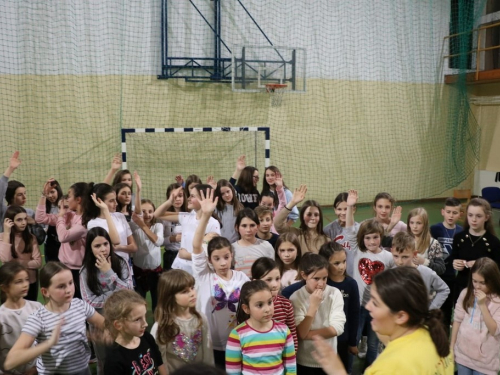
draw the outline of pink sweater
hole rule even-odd
[[[37,269],[41,268],[42,262],[41,255],[36,238],[33,235],[33,249],[31,253],[22,253],[22,250],[24,250],[25,246],[24,240],[22,238],[19,232],[15,237],[15,247],[17,255],[16,259],[12,258],[11,248],[11,244],[5,243],[3,240],[3,234],[0,238],[0,261],[4,263],[12,261],[17,261],[27,268],[28,268],[29,280],[30,284],[36,282],[37,278]]]
[[[55,226],[61,246],[59,250],[59,260],[71,269],[81,269],[83,259],[85,252],[85,246],[87,230],[81,223],[81,216],[72,211],[68,211],[63,217],[59,217],[53,214],[46,214],[46,205],[38,205],[35,214],[35,219],[37,223],[45,224]]]
[[[497,295],[490,296],[492,298],[486,302],[489,311],[497,326],[496,332],[493,336],[489,333],[480,310],[477,305],[473,314],[470,307],[467,312],[463,308],[463,302],[467,289],[464,289],[460,294],[455,309],[454,322],[461,322],[456,343],[454,348],[455,360],[459,364],[488,375],[496,375],[500,369],[500,360],[499,356],[500,346],[500,299]]]

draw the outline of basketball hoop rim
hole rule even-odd
[[[265,84],[266,90],[268,92],[272,92],[277,89],[283,89],[289,86],[286,84],[278,84],[272,83],[270,84]]]

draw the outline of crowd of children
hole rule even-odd
[[[238,158],[235,171],[229,180],[208,177],[205,184],[197,175],[177,176],[166,192],[166,201],[158,205],[142,196],[142,182],[138,173],[121,170],[121,158],[115,157],[103,183],[76,182],[69,187],[67,196],[54,178],[46,180],[36,210],[26,209],[26,186],[9,178],[22,165],[19,152],[14,153],[0,181],[0,262],[1,305],[0,310],[0,374],[90,374],[89,365],[92,350],[97,358],[97,374],[173,374],[188,365],[204,364],[206,371],[213,366],[230,374],[351,374],[354,356],[363,357],[360,343],[366,342],[364,373],[453,374],[455,362],[459,374],[497,374],[500,369],[500,241],[495,235],[490,204],[480,197],[471,199],[466,208],[463,229],[457,222],[461,215],[461,202],[453,198],[446,199],[442,211],[444,221],[431,226],[425,209],[417,207],[409,212],[406,223],[401,221],[402,210],[388,192],[378,193],[373,202],[374,217],[357,224],[355,217],[358,194],[355,190],[339,193],[333,203],[337,220],[324,226],[321,204],[306,199],[307,187],[303,184],[291,192],[277,166],[266,167],[262,192],[258,192],[259,170],[246,164],[245,156]],[[146,293],[150,292],[154,324],[148,333]],[[427,355],[419,358],[412,345]],[[37,302],[39,290],[45,305]]]

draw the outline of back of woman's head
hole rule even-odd
[[[116,338],[119,333],[115,326],[115,322],[124,320],[128,318],[134,308],[138,306],[147,306],[146,300],[133,290],[122,289],[115,292],[108,297],[104,305],[104,310],[103,314],[105,319],[105,325],[113,338]]]
[[[406,313],[408,318],[404,326],[410,328],[426,328],[429,332],[438,353],[440,357],[447,357],[450,351],[448,340],[442,321],[442,314],[440,310],[436,310],[428,311],[429,299],[426,286],[419,272],[414,267],[396,267],[377,274],[374,278],[374,283],[376,290],[382,301],[390,310],[392,314],[397,314],[402,312]]]
[[[252,295],[258,292],[266,290],[271,293],[270,289],[266,282],[261,280],[253,280],[244,283],[241,289],[240,294],[239,303],[237,313],[237,320],[238,324],[239,324],[247,320],[249,316],[244,310],[242,305],[250,306],[250,300]]]
[[[324,235],[323,228],[323,215],[322,210],[320,205],[317,201],[313,200],[308,200],[303,203],[299,212],[300,222],[300,229],[305,232],[309,231],[308,230],[308,227],[304,219],[304,216],[306,213],[307,208],[316,207],[319,213],[319,219],[315,229],[318,235]]]
[[[114,192],[112,186],[105,183],[101,183],[95,184],[92,182],[88,184],[88,193],[83,196],[82,204],[83,208],[82,221],[82,225],[86,226],[90,220],[97,218],[100,214],[100,209],[96,205],[92,199],[92,195],[96,193],[96,197],[104,201],[107,195]]]
[[[266,257],[261,257],[256,260],[252,265],[251,270],[251,279],[256,280],[262,279],[264,277],[271,271],[275,269],[279,269],[276,261],[270,258]]]
[[[473,306],[475,297],[474,292],[473,278],[475,274],[480,276],[484,279],[485,285],[489,293],[498,297],[500,297],[500,271],[496,262],[489,258],[484,257],[476,260],[470,271],[467,291],[463,301],[463,306],[465,310]]]
[[[320,270],[324,269],[328,270],[329,266],[328,260],[318,254],[308,252],[302,256],[299,266],[299,270],[307,276],[314,273],[318,272]]]
[[[467,206],[466,211],[466,219],[464,223],[464,231],[467,233],[470,227],[467,217],[469,212],[469,207],[480,207],[485,215],[489,217],[488,218],[484,225],[484,229],[490,234],[496,236],[496,235],[493,223],[493,218],[491,206],[489,202],[482,198],[478,197],[471,199]]]
[[[385,230],[382,224],[374,218],[372,218],[362,222],[359,228],[357,236],[357,240],[360,251],[366,252],[367,250],[364,240],[364,236],[371,234],[379,234],[381,241],[384,235]]]
[[[6,301],[7,297],[6,290],[8,290],[10,285],[14,281],[16,277],[19,273],[24,271],[28,277],[28,272],[26,268],[21,264],[17,262],[8,262],[3,264],[0,268],[0,297],[2,305]]]
[[[257,168],[251,166],[247,166],[242,170],[239,178],[238,179],[237,184],[240,188],[242,193],[252,193],[257,191],[257,190],[254,184],[254,178],[253,178],[255,171],[258,171]]]
[[[66,270],[71,270],[67,266],[60,262],[50,261],[45,264],[41,269],[39,274],[40,288],[46,288],[50,287],[51,283],[51,279],[57,274]]]
[[[157,339],[160,344],[165,345],[169,343],[180,331],[179,327],[174,321],[178,311],[178,307],[176,301],[176,294],[184,291],[188,288],[193,288],[195,285],[195,278],[184,270],[176,269],[172,269],[161,274],[158,283],[158,303],[154,314],[155,320],[158,324],[158,328]],[[195,308],[190,308],[190,312],[198,317],[201,322],[201,319]]]
[[[13,181],[8,181],[7,188],[5,194],[5,198],[7,202],[7,205],[12,205],[15,197],[16,190],[21,187],[25,188],[25,186],[22,182],[11,180]]]
[[[89,190],[89,184],[85,182],[78,182],[70,186],[70,190],[72,190],[74,198],[82,198],[87,195],[87,191]]]

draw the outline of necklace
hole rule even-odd
[[[449,231],[448,232],[448,228],[444,227],[449,238],[454,238],[454,236],[456,232],[456,225],[454,229],[453,230],[453,234],[452,232],[451,237]]]
[[[471,235],[466,236],[468,237],[472,245],[473,248],[474,246],[482,237],[483,236],[479,236],[476,240],[473,241],[471,237],[473,236]]]

